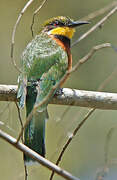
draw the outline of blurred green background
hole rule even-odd
[[[117,160],[117,145],[116,141],[117,137],[116,127],[117,123],[117,111],[96,110],[87,121],[76,136],[65,153],[60,166],[78,177],[82,180],[95,179],[98,172],[104,167],[105,161],[105,143],[107,134],[112,127],[115,127],[109,146],[109,159]],[[46,132],[46,158],[54,162],[55,162],[64,144],[74,129],[83,118],[88,111],[88,108],[71,107],[63,117],[63,115],[68,107],[67,106],[49,105],[49,115],[50,119],[47,123]],[[10,54],[11,37],[13,28],[19,13],[27,1],[19,0],[0,0],[0,23],[1,21],[0,30],[0,84],[17,84],[18,73],[11,63]],[[98,52],[76,72],[72,74],[68,81],[64,85],[64,87],[96,91],[99,86],[113,71],[117,66],[117,52],[110,48],[101,50]],[[42,23],[47,19],[54,16],[62,15],[69,16],[76,20],[88,15],[88,14],[105,6],[112,2],[112,0],[61,0],[57,1],[53,0],[48,0],[46,4],[35,18],[34,33],[37,34]],[[117,47],[117,12],[107,21],[102,28],[99,28],[85,39],[72,48],[73,60],[73,65],[90,50],[95,45],[107,42],[113,43],[111,44]],[[24,173],[22,157],[22,153],[17,150],[13,147],[0,139],[0,179],[5,180],[20,180],[24,179]],[[16,63],[20,66],[20,56],[27,43],[32,39],[30,28],[32,20],[32,15],[35,9],[40,5],[41,1],[35,1],[28,9],[24,15],[16,32],[15,43],[15,52],[14,52]],[[1,128],[15,137],[17,137],[18,133],[20,130],[20,124],[18,120],[17,110],[13,103],[0,102],[0,128]],[[50,171],[40,165],[38,166],[29,167],[29,180],[45,180],[49,179]],[[85,32],[99,20],[105,15],[103,15],[91,21],[90,25],[83,26],[78,28],[73,41],[75,40]],[[105,179],[109,179],[113,180],[117,179],[117,166],[116,162],[109,164],[109,171]],[[117,82],[116,84],[117,73],[102,91],[113,92],[117,92]],[[55,175],[54,180],[62,180],[61,176]],[[23,112],[22,117],[25,121],[25,112]]]

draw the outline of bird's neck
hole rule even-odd
[[[50,35],[51,38],[55,40],[57,44],[63,48],[67,53],[69,59],[69,57],[70,53],[71,55],[70,44],[70,39],[68,37],[61,35]]]
[[[70,50],[70,39],[68,37],[61,35],[54,35],[54,39],[59,43],[59,41],[63,44],[62,46],[66,51],[66,49]]]
[[[70,39],[68,37],[60,35],[50,35],[57,43],[59,45],[66,51],[68,58],[68,69],[69,71],[72,67],[72,56],[70,46]]]
[[[68,69],[69,71],[72,67],[72,56],[70,46],[70,39],[68,37],[60,35],[54,35],[53,39],[56,40],[57,44],[58,44],[66,51],[68,58]]]

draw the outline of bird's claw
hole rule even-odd
[[[58,88],[60,89],[57,89],[55,94],[56,96],[64,94],[63,93],[63,88]]]

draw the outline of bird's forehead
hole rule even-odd
[[[52,18],[45,22],[44,25],[45,26],[52,24],[55,22],[66,24],[72,21],[73,20],[68,17],[61,16],[57,16],[59,17]]]

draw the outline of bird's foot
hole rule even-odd
[[[58,96],[63,94],[63,88],[58,88],[56,91],[55,96]]]

